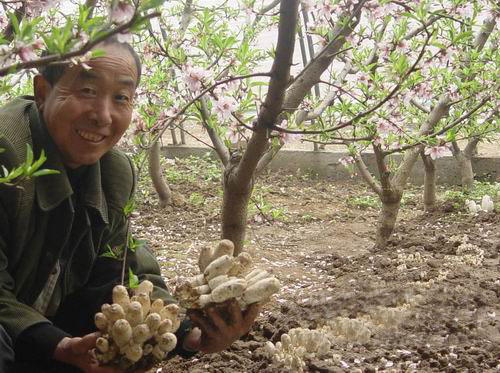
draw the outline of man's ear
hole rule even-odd
[[[39,112],[43,111],[44,104],[50,93],[52,89],[51,84],[41,75],[36,75],[33,82],[34,86],[34,90],[35,102]]]

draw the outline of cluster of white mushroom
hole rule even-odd
[[[265,351],[270,358],[275,361],[283,364],[289,369],[294,372],[303,372],[306,364],[303,358],[321,358],[328,354],[331,347],[331,343],[327,334],[319,330],[312,330],[304,328],[293,328],[287,333],[281,335],[281,342],[277,342],[275,346],[271,341],[267,341],[265,347]]]
[[[475,204],[477,203],[473,200],[467,200],[465,201],[465,205],[469,211],[469,212],[474,213],[474,214],[480,212],[478,211],[492,212],[494,209],[494,203],[492,198],[488,195],[483,195],[482,199],[480,204]]]
[[[175,295],[184,308],[204,308],[211,303],[221,303],[233,298],[237,300],[242,310],[246,309],[248,305],[266,300],[280,289],[280,282],[265,270],[255,269],[251,271],[252,259],[250,255],[244,252],[233,258],[234,246],[230,240],[222,240],[215,249],[205,246],[201,251],[198,264],[201,274],[190,278],[176,288]]]
[[[95,325],[103,335],[96,340],[96,357],[101,364],[119,366],[123,368],[128,368],[137,363],[143,358],[148,357],[153,363],[163,360],[169,351],[173,350],[178,342],[174,333],[180,326],[179,307],[175,304],[165,305],[162,299],[157,299],[151,302],[150,296],[153,290],[153,284],[147,280],[140,283],[137,288],[132,290],[133,294],[130,298],[127,288],[121,285],[115,286],[112,293],[113,304],[104,304],[95,316]]]

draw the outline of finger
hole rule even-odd
[[[246,326],[246,330],[248,331],[254,322],[256,318],[260,313],[261,309],[261,305],[259,303],[255,303],[250,305],[244,313],[244,319],[242,323]]]
[[[206,309],[207,314],[209,317],[211,322],[217,329],[222,330],[226,329],[228,326],[226,322],[221,316],[217,310],[214,306],[208,306]]]
[[[240,325],[242,322],[242,318],[243,320],[241,309],[238,303],[235,299],[232,299],[228,301],[228,307],[227,307],[230,318],[233,325]]]
[[[74,338],[74,344],[72,349],[74,353],[81,354],[87,353],[90,350],[95,347],[95,345],[97,338],[97,333],[93,333],[86,335],[81,338]]]
[[[211,335],[215,335],[216,333],[215,329],[214,328],[210,323],[203,315],[200,311],[196,310],[188,310],[187,314],[192,321],[197,326],[201,329],[203,333]]]

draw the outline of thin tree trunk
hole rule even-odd
[[[420,154],[424,165],[424,190],[423,197],[424,207],[424,211],[429,212],[434,211],[436,206],[436,170],[435,163],[430,156],[424,154],[423,150]]]
[[[148,166],[149,174],[151,178],[154,188],[158,194],[159,200],[159,207],[163,208],[170,204],[172,198],[172,194],[171,190],[168,185],[163,179],[161,170],[160,159],[160,143],[158,139],[151,147],[148,151]]]
[[[176,134],[175,127],[174,127],[170,129],[172,141],[173,145],[178,145],[177,137]]]
[[[274,125],[283,109],[283,104],[286,90],[290,80],[290,68],[293,62],[293,56],[295,41],[295,33],[289,30],[296,30],[298,15],[299,0],[282,0],[280,6],[280,17],[278,31],[278,38],[275,56],[271,70],[272,75],[265,101],[260,111],[252,134],[242,155],[233,154],[224,172],[224,196],[222,210],[222,238],[229,239],[235,244],[234,256],[238,255],[242,251],[246,232],[247,208],[253,188],[255,175],[258,163],[269,145],[269,128]]]
[[[452,141],[452,150],[454,158],[457,160],[459,167],[461,178],[461,183],[463,191],[468,191],[472,190],[473,186],[474,178],[474,174],[472,166],[472,158],[479,142],[479,137],[475,137],[470,139],[465,149],[461,150],[456,141]]]
[[[381,150],[380,145],[373,146],[380,177],[380,188],[375,183],[375,189],[380,197],[382,204],[378,222],[377,231],[376,244],[379,249],[385,247],[394,229],[396,222],[402,196],[408,179],[421,151],[423,151],[423,146],[419,145],[406,151],[401,162],[396,171],[392,176],[385,162],[385,158],[386,154]],[[439,121],[448,114],[450,100],[448,96],[444,95],[429,114],[426,121],[422,125],[418,133],[420,135],[425,135],[432,131]]]
[[[248,203],[250,199],[253,188],[253,180],[249,183],[240,183],[232,173],[240,161],[239,157],[232,156],[229,165],[226,169],[224,175],[224,194],[221,214],[222,228],[222,238],[231,240],[235,246],[234,256],[237,256],[243,249],[246,232],[247,220]]]
[[[172,203],[181,203],[182,197],[183,196],[177,195],[174,202],[172,191],[162,176],[160,157],[161,159],[160,139],[157,139],[148,151],[148,169],[154,188],[158,195],[159,199],[159,207],[163,208]],[[179,29],[180,35],[183,36],[188,26],[192,16],[192,0],[187,0],[185,3]],[[172,141],[174,145],[177,145],[178,143],[175,131],[175,127],[171,127],[171,131]],[[161,29],[162,36],[164,40],[167,40],[166,32],[162,27]],[[181,143],[185,145],[185,140],[182,129],[181,132]],[[94,0],[86,0],[89,2]],[[179,125],[182,126],[182,121]]]
[[[400,192],[388,190],[384,190],[381,198],[382,206],[379,217],[377,229],[376,245],[378,248],[382,248],[386,246],[388,241],[394,230],[398,214],[400,208],[400,204],[402,196],[402,193]]]

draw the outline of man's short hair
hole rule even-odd
[[[61,77],[64,73],[68,65],[64,63],[53,63],[39,68],[40,73],[53,87]],[[142,66],[140,59],[138,55],[133,48],[129,43],[123,43],[117,40],[116,36],[114,34],[113,36],[103,41],[100,45],[105,46],[112,45],[116,45],[129,51],[134,60],[136,66],[137,72],[137,81],[136,88],[139,84],[141,76]],[[48,53],[44,53],[43,55],[48,55]]]

